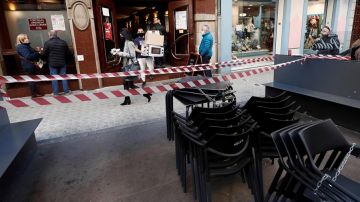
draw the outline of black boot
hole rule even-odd
[[[152,94],[146,93],[148,94],[144,94],[142,95],[148,99],[148,103],[149,101],[150,103],[151,99]]]
[[[120,105],[130,105],[131,104],[131,100],[129,96],[126,96],[124,102]]]

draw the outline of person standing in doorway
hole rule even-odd
[[[36,75],[36,68],[34,64],[34,62],[38,61],[40,58],[40,54],[36,51],[30,46],[30,40],[27,35],[28,34],[19,34],[16,39],[16,49],[17,53],[20,57],[23,70],[25,71],[27,75]],[[32,98],[39,97],[43,96],[42,95],[38,93],[35,83],[36,82],[28,82],[29,88],[30,86],[31,94]]]
[[[51,76],[52,75],[65,75],[66,73],[67,63],[67,59],[72,55],[70,51],[66,42],[58,37],[57,35],[57,31],[53,30],[49,32],[49,40],[45,42],[44,47],[43,53],[44,57],[48,62],[49,67]],[[59,95],[58,82],[57,80],[56,80],[52,82],[52,87],[54,97]],[[69,94],[70,92],[68,85],[68,81],[66,80],[62,80],[63,89],[64,95]]]
[[[163,35],[164,37],[164,49],[166,49],[166,33],[166,29],[161,23],[160,19],[158,17],[154,17],[152,30],[154,30],[159,31],[160,35]],[[156,68],[163,68],[164,66],[165,60],[164,56],[162,57],[156,57],[154,58],[155,62]]]
[[[330,29],[328,26],[324,26],[326,27],[323,27],[321,32],[321,36],[320,38],[315,40],[315,42],[312,47],[313,50],[318,50],[318,54],[329,55],[337,55],[339,54],[340,42],[337,35],[336,34],[332,34]]]
[[[209,64],[212,56],[213,38],[213,37],[210,32],[209,27],[208,25],[204,25],[201,30],[202,38],[199,48],[199,53],[201,57],[202,61],[202,64]],[[205,70],[204,72],[206,77],[212,77],[212,75],[211,70]]]

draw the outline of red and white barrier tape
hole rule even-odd
[[[32,82],[62,80],[90,79],[99,78],[111,78],[120,77],[137,76],[142,74],[145,75],[171,74],[174,73],[188,73],[196,71],[211,70],[220,69],[226,67],[232,66],[236,66],[258,62],[273,61],[273,56],[269,56],[267,57],[263,57],[257,58],[236,60],[219,63],[211,64],[192,65],[175,67],[165,68],[151,70],[122,72],[108,73],[81,74],[52,75],[31,75],[9,76],[0,76],[0,82],[7,83]]]
[[[313,54],[308,54],[310,55],[304,55],[305,58],[310,58],[323,59],[327,59],[342,60],[349,60],[352,58],[349,56],[333,55],[320,55],[322,54],[317,55]]]
[[[250,76],[259,74],[265,72],[272,71],[278,68],[286,66],[297,62],[301,62],[305,61],[305,58],[301,58],[296,60],[275,65],[269,65],[260,67],[255,69],[232,73],[230,74],[217,77],[201,79],[199,80],[181,83],[175,83],[167,85],[163,85],[127,90],[119,90],[107,92],[101,92],[85,94],[79,94],[66,96],[46,97],[27,99],[17,99],[2,101],[0,103],[0,107],[7,108],[33,107],[50,105],[55,104],[62,104],[82,102],[94,100],[101,100],[120,97],[129,96],[141,95],[147,93],[152,93],[152,94],[165,92],[170,90],[186,88],[200,86],[227,81],[239,79]]]

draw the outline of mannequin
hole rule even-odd
[[[107,16],[105,19],[104,26],[105,40],[110,40],[112,41],[113,39],[112,26],[110,22],[109,23],[109,19]]]
[[[319,20],[319,16],[310,16],[307,25],[307,31],[305,35],[306,40],[305,41],[304,48],[307,49],[311,49],[311,48],[314,43],[316,38],[318,38],[318,37],[320,33]]]

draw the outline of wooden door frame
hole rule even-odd
[[[113,35],[114,39],[115,47],[118,47],[119,38],[118,34],[116,16],[116,6],[114,0],[96,0],[94,7],[94,12],[95,22],[97,41],[98,45],[99,59],[101,72],[105,72],[103,70],[109,68],[107,67],[112,67],[112,64],[108,64],[106,61],[105,54],[104,56],[105,49],[104,45],[105,41],[105,37],[103,32],[102,21],[101,11],[101,7],[106,7],[110,9],[111,10],[112,20]]]
[[[169,23],[169,45],[170,51],[175,40],[174,23],[174,15],[173,11],[177,8],[182,7],[188,7],[188,27],[189,35],[189,51],[188,55],[190,55],[190,53],[195,52],[195,46],[194,19],[193,0],[177,0],[175,1],[170,1],[168,7],[169,13],[168,11]],[[178,60],[174,59],[171,55],[171,62],[175,65],[184,65],[187,63],[188,57],[185,58],[181,60]]]

